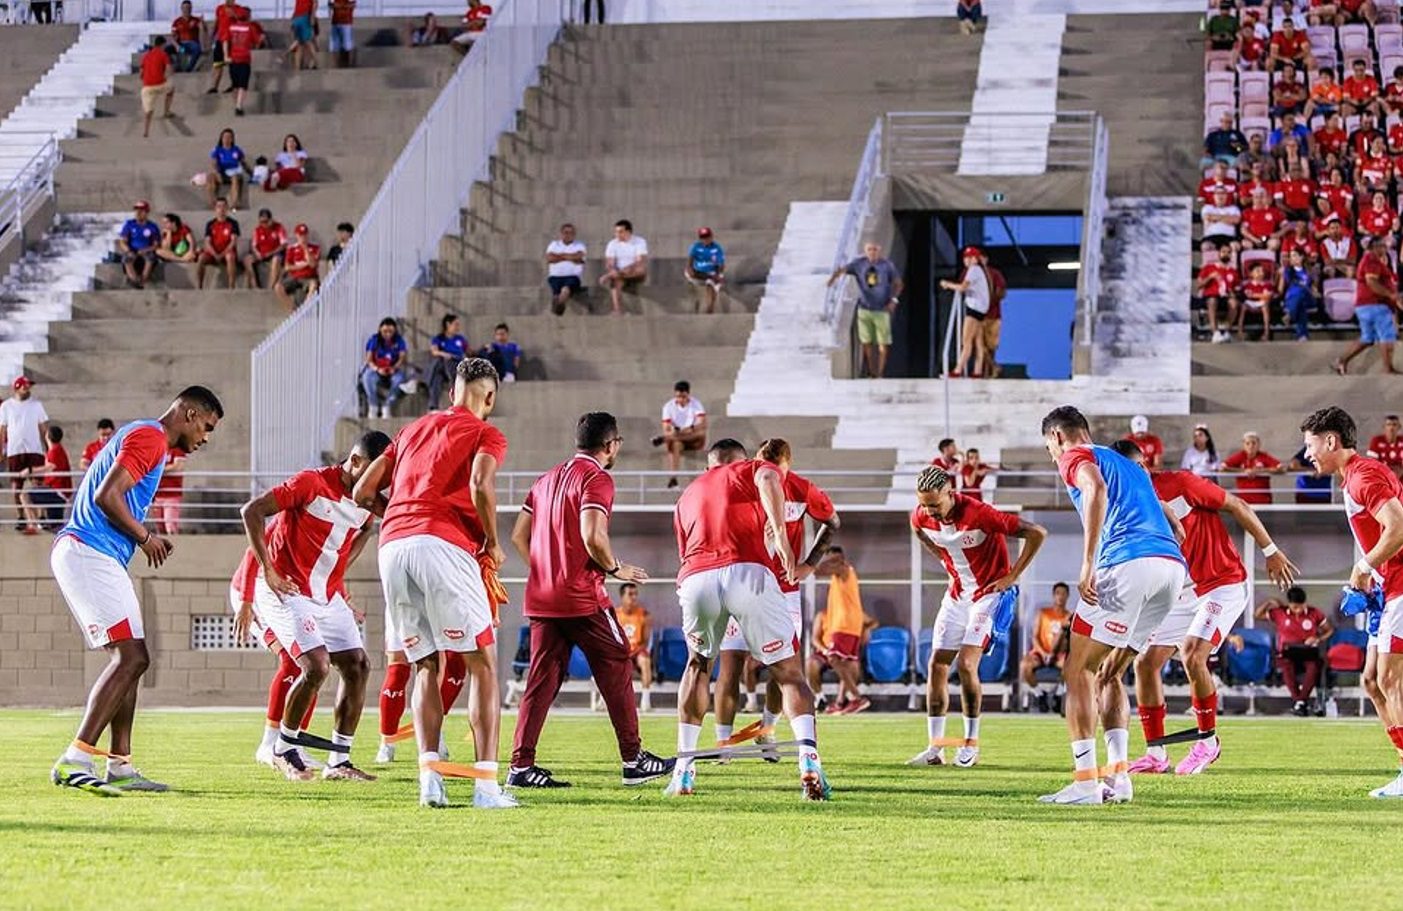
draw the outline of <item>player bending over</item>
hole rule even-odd
[[[1148,747],[1145,755],[1129,765],[1130,774],[1164,774],[1170,769],[1166,748],[1153,742],[1165,737],[1166,711],[1161,672],[1178,649],[1189,679],[1198,738],[1174,770],[1177,775],[1200,774],[1219,757],[1222,748],[1215,730],[1219,695],[1207,664],[1248,606],[1247,572],[1219,513],[1227,513],[1249,532],[1265,556],[1268,575],[1283,588],[1290,587],[1297,569],[1275,544],[1259,518],[1246,502],[1216,484],[1189,471],[1151,472],[1155,494],[1180,522],[1185,533],[1180,549],[1188,564],[1191,586],[1183,588],[1166,618],[1152,634],[1144,651],[1133,659],[1138,712]],[[1134,440],[1125,439],[1111,445],[1115,451],[1144,468],[1143,452]]]
[[[1077,587],[1082,599],[1073,617],[1070,651],[1063,669],[1067,692],[1066,716],[1075,768],[1074,781],[1058,792],[1040,797],[1040,802],[1063,805],[1131,801],[1133,794],[1128,768],[1128,695],[1121,680],[1134,653],[1143,650],[1148,638],[1168,614],[1188,576],[1170,516],[1161,505],[1146,472],[1108,447],[1093,445],[1087,420],[1074,406],[1060,406],[1044,417],[1041,427],[1048,452],[1055,462],[1084,525],[1083,558]],[[1106,785],[1102,785],[1095,740],[1098,701],[1107,750]],[[1116,660],[1106,660],[1118,648]]]
[[[135,421],[122,426],[92,462],[75,493],[70,518],[57,535],[50,557],[52,573],[90,648],[105,648],[110,659],[91,689],[75,739],[55,763],[50,776],[54,784],[112,797],[127,791],[166,791],[168,786],[147,779],[132,765],[132,730],[141,678],[150,664],[140,605],[126,566],[139,548],[152,568],[159,568],[174,550],[172,542],[147,530],[142,524],[154,500],[170,448],[179,448],[191,454],[203,446],[225,412],[215,393],[199,385],[183,390],[159,419]],[[94,756],[107,756],[106,778],[96,777],[93,762]],[[96,744],[110,727],[110,744],[104,753]]]
[[[301,673],[289,689],[277,739],[272,748],[272,766],[291,780],[310,780],[316,773],[305,763],[299,747],[309,745],[303,728],[288,723],[306,717],[316,694],[334,666],[340,676],[328,762],[321,774],[331,780],[375,780],[352,764],[349,755],[364,705],[369,666],[357,620],[345,594],[344,573],[365,546],[373,512],[356,504],[351,495],[356,483],[391,442],[378,430],[362,436],[341,464],[301,471],[241,507],[244,529],[260,570],[254,585],[254,612],[263,628],[271,630],[284,651],[294,659]]]
[[[978,674],[979,661],[993,639],[994,614],[1002,593],[1014,587],[1046,539],[1046,529],[955,491],[955,479],[942,468],[930,465],[919,474],[916,484],[918,503],[909,519],[912,532],[928,552],[942,561],[950,580],[934,625],[932,651],[927,672],[928,746],[907,765],[943,766],[946,760],[944,747],[950,663],[957,665],[961,685],[964,734],[955,757],[955,765],[968,769],[977,763],[982,690]],[[1010,566],[1006,536],[1025,540],[1016,563]]]

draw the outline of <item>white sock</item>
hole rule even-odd
[[[972,717],[963,715],[964,729],[964,736],[966,740],[977,740],[979,735],[980,717]]]
[[[934,749],[938,749],[933,742],[944,738],[945,734],[946,716],[941,715],[939,716],[928,716],[927,720],[928,724],[928,737],[931,742],[930,746]]]
[[[475,790],[492,794],[500,793],[500,785],[496,778],[499,767],[497,761],[477,761],[472,765],[475,770],[491,772],[493,777],[489,779],[474,779]]]
[[[767,728],[773,728],[776,722],[777,718],[776,714],[772,712],[767,708],[762,709],[762,727]]]
[[[426,767],[430,762],[436,762],[440,760],[440,754],[435,751],[427,751],[419,753],[420,776],[422,780],[425,776],[436,774]]]
[[[279,735],[274,746],[274,751],[277,756],[293,750],[297,748],[297,744],[294,742],[299,733],[298,729],[288,727],[282,723],[279,728]]]
[[[1112,766],[1118,763],[1125,763],[1128,759],[1128,753],[1129,731],[1125,728],[1105,730],[1105,739],[1107,754],[1107,765]]]
[[[801,758],[810,758],[817,762],[818,758],[815,715],[807,714],[790,719],[790,725],[795,739],[801,742],[799,750]]]
[[[1094,738],[1072,741],[1071,748],[1073,754],[1075,770],[1079,772],[1091,771],[1094,775],[1098,767],[1096,752],[1096,742]]]
[[[279,725],[265,725],[265,727],[260,747],[265,747],[271,749],[275,746],[279,736]]]
[[[93,765],[93,755],[79,748],[74,742],[69,744],[60,760],[65,763],[78,764],[90,767]]]
[[[691,768],[695,760],[688,758],[680,758],[680,753],[695,751],[701,734],[701,725],[678,722],[677,747],[679,758],[675,766],[675,770],[678,774]]]
[[[1158,760],[1167,760],[1167,749],[1162,746],[1152,746],[1147,748],[1146,753],[1149,756]]]
[[[122,777],[133,774],[135,770],[131,763],[129,758],[109,757],[106,769],[108,776]]]
[[[651,710],[651,691],[647,689],[642,690],[641,705],[641,710],[646,711]]]
[[[352,745],[353,736],[344,734],[338,731],[333,731],[331,739],[334,744],[345,747],[343,751],[337,751],[329,753],[327,763],[328,767],[334,767],[350,761],[349,752]]]
[[[718,723],[714,725],[716,742],[720,743],[730,739],[733,733],[733,725],[723,725]]]

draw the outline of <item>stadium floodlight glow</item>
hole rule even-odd
[[[1047,267],[1048,271],[1079,271],[1081,267],[1080,261],[1054,261],[1048,263]]]

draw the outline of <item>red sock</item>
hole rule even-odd
[[[1165,736],[1166,705],[1151,706],[1142,704],[1137,707],[1144,734],[1147,743]]]
[[[406,707],[407,697],[407,687],[411,674],[410,665],[393,663],[386,666],[384,680],[379,699],[380,723],[380,732],[382,736],[390,736],[397,732]]]
[[[444,655],[444,661],[441,682],[441,698],[444,714],[447,715],[463,688],[466,680],[466,661],[461,653],[447,651]]]
[[[1215,692],[1207,697],[1192,697],[1192,706],[1195,712],[1198,730],[1202,733],[1213,732],[1216,728],[1216,717],[1218,701],[1217,693]]]
[[[279,725],[283,719],[288,691],[302,672],[294,660],[284,651],[279,651],[279,665],[269,684],[266,718],[271,727]]]
[[[1387,732],[1393,744],[1401,751],[1403,751],[1403,726],[1396,726],[1387,728]]]
[[[301,720],[300,730],[308,730],[317,704],[317,694],[313,693],[311,700]]]

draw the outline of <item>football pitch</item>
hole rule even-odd
[[[658,786],[621,787],[611,731],[604,717],[559,713],[548,722],[538,761],[575,785],[571,790],[522,792],[523,809],[499,812],[472,811],[470,782],[449,782],[450,809],[420,809],[411,747],[373,783],[289,783],[251,759],[262,722],[258,713],[148,711],[137,718],[138,765],[176,791],[105,799],[53,787],[48,767],[73,733],[74,713],[2,711],[0,726],[0,908],[306,908],[639,909],[1106,908],[1389,907],[1403,888],[1403,802],[1371,801],[1366,792],[1392,777],[1395,757],[1376,722],[1223,718],[1224,757],[1202,777],[1140,779],[1131,805],[1078,808],[1041,806],[1034,799],[1069,780],[1069,754],[1061,719],[988,715],[982,730],[983,761],[976,769],[911,769],[902,763],[923,747],[924,719],[916,713],[820,719],[820,746],[835,798],[828,804],[801,803],[792,760],[775,767],[755,761],[700,766],[695,797],[666,801]],[[673,717],[655,713],[644,720],[644,744],[666,754],[675,740]],[[461,716],[449,728],[458,759],[469,756]],[[355,752],[366,768],[373,753],[374,719]],[[506,716],[502,741],[509,743],[514,716]],[[1132,756],[1143,745],[1132,732]]]

